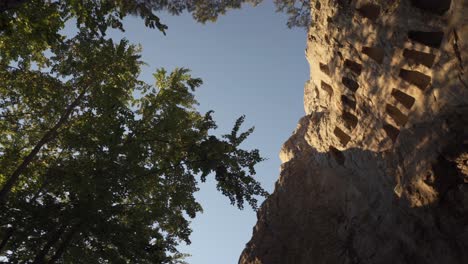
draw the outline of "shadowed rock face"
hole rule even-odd
[[[240,257],[241,264],[380,263],[468,263],[468,78],[466,73],[468,65],[468,0],[437,1],[331,0],[311,3],[313,23],[309,30],[306,54],[310,65],[310,79],[305,86],[304,104],[306,113],[293,134],[283,145],[280,155],[283,162],[274,193],[265,201],[258,213],[258,221],[253,231],[253,236]]]

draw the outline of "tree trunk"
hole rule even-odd
[[[67,226],[66,222],[65,224],[62,225],[58,231],[53,234],[52,235],[48,240],[42,249],[36,256],[32,264],[40,264],[44,263],[44,259],[52,246],[58,241],[64,232]]]
[[[6,182],[0,191],[0,206],[6,203],[7,198],[11,190],[18,180],[20,175],[24,172],[27,167],[34,159],[43,146],[52,140],[56,138],[58,129],[61,128],[68,119],[70,115],[75,108],[80,102],[88,89],[84,89],[79,95],[67,108],[64,114],[60,118],[58,122],[48,131],[44,135],[31,151],[24,159],[23,161],[12,174]]]
[[[3,239],[0,244],[0,253],[4,251],[3,250],[5,247],[9,239],[10,239],[14,232],[14,228],[8,228]]]
[[[59,260],[71,242],[74,236],[79,230],[82,224],[83,223],[79,222],[68,232],[62,242],[57,248],[56,252],[55,253],[48,262],[48,264],[52,264]]]

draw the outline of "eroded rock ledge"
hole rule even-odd
[[[468,80],[466,72],[468,67],[468,0],[425,0],[385,1],[324,0],[311,2],[313,24],[309,30],[306,53],[312,76],[305,86],[304,100],[306,115],[301,119],[295,132],[284,145],[280,154],[283,163],[280,177],[273,193],[261,207],[251,241],[247,245],[240,258],[240,263],[272,264],[279,263],[468,263]]]

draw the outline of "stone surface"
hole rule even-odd
[[[253,231],[253,236],[240,257],[240,263],[272,264],[283,263],[468,263],[468,78],[466,73],[468,65],[468,0],[386,1],[323,0],[311,2],[313,24],[309,30],[306,53],[310,66],[310,80],[305,84],[304,101],[306,115],[300,121],[294,133],[283,145],[280,155],[283,162],[274,193],[265,201],[258,213],[258,221]]]

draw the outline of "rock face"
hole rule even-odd
[[[254,228],[253,236],[240,257],[240,263],[270,264],[335,263],[468,263],[468,77],[468,1],[464,0],[373,0],[324,0],[311,2],[313,24],[309,30],[306,53],[310,66],[310,81],[306,82],[304,100],[306,115],[301,119],[295,132],[284,145],[280,154],[282,161],[281,174],[273,193],[264,203],[258,213],[258,222]]]

